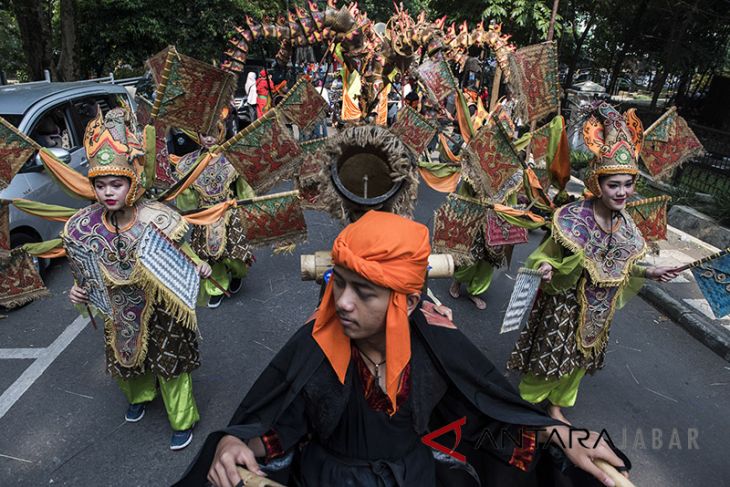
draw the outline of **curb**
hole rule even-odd
[[[730,363],[730,332],[719,325],[708,320],[697,313],[691,308],[674,298],[657,284],[652,282],[645,282],[639,294],[645,299],[687,331],[691,335],[726,361]]]

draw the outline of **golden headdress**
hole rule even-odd
[[[84,138],[84,143],[89,163],[88,177],[93,182],[93,178],[104,176],[122,176],[130,179],[130,189],[125,202],[128,206],[132,206],[144,193],[143,181],[144,169],[144,148],[136,136],[129,128],[127,113],[121,108],[113,108],[104,117],[100,109],[96,116],[87,126]]]
[[[614,108],[606,102],[601,102],[593,110],[583,127],[583,134],[586,146],[596,155],[591,162],[585,183],[589,190],[598,197],[601,193],[598,181],[600,176],[615,174],[627,174],[634,175],[638,174],[638,158],[643,140],[643,126],[634,109],[630,109],[623,116]]]

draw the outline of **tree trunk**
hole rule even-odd
[[[590,16],[583,31],[578,38],[574,29],[573,33],[575,41],[575,48],[569,63],[568,70],[565,81],[565,87],[570,89],[577,65],[578,60],[585,40],[595,21],[595,16]]]
[[[624,31],[622,46],[617,52],[607,87],[607,93],[613,94],[619,78],[627,52],[631,49],[641,30],[643,18],[648,6],[649,0],[642,0],[638,6],[635,13],[630,27]]]
[[[76,33],[75,10],[75,0],[61,0],[60,6],[61,51],[58,62],[57,70],[62,80],[69,81],[78,79],[79,72],[78,57],[76,50]]]
[[[47,3],[42,0],[12,0],[11,7],[19,27],[20,35],[30,75],[33,80],[42,80],[44,76],[44,69],[55,71],[52,61],[52,54],[50,20],[50,15],[47,9]]]

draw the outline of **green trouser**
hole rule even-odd
[[[546,399],[553,405],[561,407],[573,407],[576,401],[580,382],[587,370],[579,367],[569,374],[565,375],[560,378],[547,379],[530,374],[526,374],[521,380],[518,387],[521,397],[525,400],[532,403],[539,403]]]
[[[494,272],[494,266],[483,260],[481,260],[476,263],[468,266],[458,267],[454,274],[454,279],[459,282],[465,284],[467,288],[467,293],[474,296],[486,292],[490,285]]]
[[[169,379],[165,379],[148,372],[148,373],[129,379],[115,378],[130,404],[138,404],[152,401],[156,396],[156,382],[158,382],[170,425],[174,431],[181,431],[190,429],[200,418],[193,394],[192,385],[192,379],[190,373],[183,373],[176,377]]]
[[[235,278],[242,279],[247,275],[248,267],[242,260],[227,258],[212,265],[212,272],[211,277],[217,281],[224,289],[229,289],[230,284],[230,280]],[[213,296],[222,295],[223,291],[218,288],[208,278],[201,280],[201,290],[208,296]]]

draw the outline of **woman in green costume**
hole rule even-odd
[[[125,123],[126,115],[122,109],[114,108],[104,118],[101,113],[88,124],[84,139],[89,165],[88,175],[98,201],[78,211],[66,223],[62,236],[71,264],[78,265],[85,261],[80,255],[95,254],[109,298],[110,315],[105,318],[104,328],[107,371],[115,378],[129,404],[125,417],[126,422],[138,422],[144,416],[146,405],[157,396],[159,388],[173,433],[170,444],[172,450],[184,449],[193,439],[192,429],[200,417],[193,394],[191,372],[200,366],[195,311],[184,306],[176,296],[152,276],[141,271],[138,252],[142,236],[149,225],[153,225],[170,240],[178,243],[187,232],[187,223],[177,212],[158,202],[145,199],[143,183],[144,154],[143,147]],[[68,294],[74,304],[89,305],[89,290],[75,283]],[[197,272],[202,277],[208,277],[212,271],[206,263],[197,260]]]
[[[548,400],[548,413],[554,418],[567,422],[561,411],[561,407],[572,407],[575,403],[580,382],[586,373],[592,374],[603,366],[612,318],[616,308],[623,305],[622,295],[640,286],[641,281],[632,278],[648,278],[665,282],[677,277],[673,267],[644,267],[637,264],[646,251],[646,245],[638,228],[625,210],[626,201],[634,192],[635,177],[638,173],[637,160],[643,134],[641,123],[631,109],[623,116],[607,103],[600,103],[584,125],[584,137],[587,145],[596,156],[592,161],[586,184],[592,195],[559,208],[553,216],[552,232],[526,261],[526,266],[541,271],[543,284],[526,326],[522,331],[506,366],[524,373],[518,388],[522,398],[535,404]]]
[[[242,287],[242,281],[253,261],[252,253],[243,233],[243,229],[238,211],[233,207],[216,221],[206,226],[195,225],[192,230],[191,245],[196,254],[210,264],[213,270],[212,279],[235,295]],[[182,211],[212,206],[230,199],[243,199],[252,198],[255,194],[244,178],[240,176],[224,155],[220,154],[213,159],[189,188],[176,198],[176,205]],[[218,144],[225,138],[225,128],[221,123],[218,136],[199,135],[198,139],[201,146],[199,150],[189,153],[176,160],[172,159],[178,177],[182,177],[189,171]],[[222,303],[223,291],[207,280],[201,283],[201,289],[208,298],[208,308],[216,308]]]

